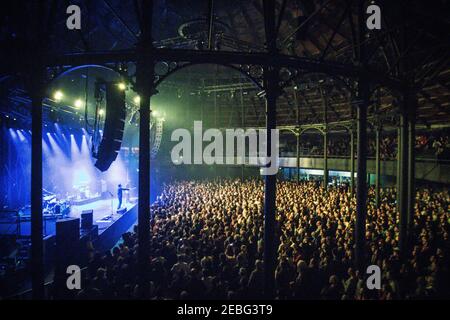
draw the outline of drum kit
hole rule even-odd
[[[83,200],[90,199],[93,195],[91,194],[90,187],[89,185],[76,185],[78,186],[74,186],[74,194],[76,194],[76,200]]]
[[[49,216],[54,216],[60,218],[64,217],[70,210],[70,202],[66,200],[58,200],[55,194],[51,193],[47,191],[44,191],[43,202],[43,214]]]

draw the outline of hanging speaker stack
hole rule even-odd
[[[109,82],[105,84],[106,106],[106,113],[102,138],[95,156],[97,160],[95,166],[102,172],[106,171],[116,159],[120,150],[123,137],[126,114],[125,91],[118,88],[117,83]]]

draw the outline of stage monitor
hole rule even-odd
[[[81,229],[88,229],[92,228],[93,224],[93,210],[83,210],[81,214]]]

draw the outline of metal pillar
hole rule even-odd
[[[154,63],[152,59],[148,59],[148,55],[152,50],[152,26],[153,2],[149,1],[142,1],[142,30],[140,41],[138,45],[139,54],[136,69],[136,86],[140,96],[140,116],[139,139],[139,174],[138,227],[138,258],[139,294],[140,298],[148,298],[150,286],[149,280],[150,236],[150,133],[150,97],[153,92],[154,68]]]
[[[296,135],[296,180],[298,184],[300,181],[300,132],[297,132]]]
[[[401,199],[400,201],[401,195],[401,185],[400,181],[401,173],[401,151],[400,153],[401,145],[401,137],[400,118],[398,122],[399,126],[397,130],[397,160],[396,175],[397,173],[396,182],[396,203],[397,215],[399,215],[400,211],[400,207]]]
[[[381,163],[380,160],[380,138],[381,130],[380,126],[377,126],[375,131],[376,137],[376,148],[375,152],[376,160],[376,171],[375,192],[375,197],[376,207],[379,208],[380,206],[380,168]]]
[[[45,34],[47,30],[42,26],[45,25],[46,10],[43,2],[36,2],[32,6],[36,19],[32,19],[35,31],[33,39],[30,42],[30,48],[34,47],[37,50],[32,55],[30,61],[24,61],[28,68],[30,77],[28,82],[31,101],[32,132],[31,145],[31,250],[31,264],[32,296],[34,300],[45,299],[45,278],[44,263],[43,240],[43,222],[42,193],[43,189],[42,154],[42,139],[43,101],[45,89],[45,71],[44,67],[45,49],[42,44],[46,42]]]
[[[366,259],[365,255],[366,251],[365,244],[366,240],[365,235],[366,230],[367,200],[367,162],[367,110],[369,103],[369,84],[366,76],[360,76],[357,85],[357,99],[356,103],[357,107],[357,183],[356,198],[357,202],[356,211],[355,240],[355,258],[356,266],[360,271],[364,271]],[[365,68],[366,58],[366,53],[365,34],[366,30],[365,23],[365,11],[364,0],[358,1],[358,27],[359,31],[358,40],[358,60]]]
[[[401,255],[404,255],[407,247],[407,231],[408,209],[408,154],[407,156],[408,148],[408,122],[406,112],[404,109],[405,105],[403,105],[400,117],[400,142],[399,146],[400,160],[399,166],[400,170],[400,175],[399,179],[400,187],[399,200],[400,228],[399,242],[400,250]],[[401,103],[405,104],[405,100]]]
[[[328,184],[328,129],[327,125],[328,121],[328,100],[326,94],[323,89],[322,86],[319,86],[321,97],[323,104],[323,119],[325,127],[325,129],[323,135],[323,163],[324,161],[323,170],[323,187],[326,191],[327,190]]]
[[[408,98],[408,108],[409,112],[408,123],[408,141],[409,139],[408,147],[408,195],[408,219],[407,221],[408,225],[407,230],[410,235],[412,230],[414,220],[414,216],[415,198],[416,194],[415,189],[415,140],[416,108],[417,103],[416,96],[410,92]]]
[[[366,79],[360,79],[358,86],[357,117],[357,178],[356,199],[357,201],[356,216],[355,241],[356,249],[355,255],[356,265],[360,270],[365,266],[365,226],[367,210],[367,186],[366,182],[367,172],[367,118],[368,96],[368,85]]]
[[[208,50],[212,50],[213,48],[213,44],[214,24],[214,0],[209,0],[208,3],[208,13],[209,17],[208,36]]]
[[[351,155],[350,156],[350,167],[351,165],[350,172],[350,182],[351,194],[354,195],[355,189],[355,153],[354,146],[355,148],[354,134],[355,136],[353,128],[351,128],[350,135],[350,151]]]
[[[276,189],[276,175],[265,175],[264,212],[264,254],[265,290],[265,296],[271,299],[274,295],[274,284],[276,261],[275,230],[275,211]],[[270,153],[272,143],[271,138],[271,130],[276,128],[276,90],[278,70],[268,67],[265,71],[266,105],[266,118],[267,140],[267,149]]]
[[[275,240],[275,211],[276,189],[276,175],[265,175],[264,205],[264,293],[265,297],[270,299],[274,297],[275,285],[276,249]],[[279,69],[270,66],[264,68],[264,87],[266,94],[266,118],[267,140],[267,154],[269,155],[272,143],[271,138],[271,130],[276,128],[276,102],[278,94],[278,87]],[[275,5],[274,1],[264,0],[264,16],[266,40],[269,52],[276,53],[275,13]]]
[[[241,122],[242,128],[245,128],[245,117],[244,106],[243,89],[241,84],[240,93],[241,112]],[[244,181],[244,171],[246,156],[247,155],[243,154],[243,162],[241,166],[241,181]],[[216,98],[215,99],[215,107],[216,105]],[[214,96],[216,97],[216,95]],[[249,156],[250,158],[250,155]]]
[[[406,253],[408,241],[408,208],[409,204],[408,197],[408,143],[408,108],[409,88],[402,90],[402,96],[400,102],[399,113],[398,146],[397,150],[398,154],[397,175],[397,206],[399,218],[399,241],[400,255],[403,259]],[[398,43],[399,51],[404,52],[410,45],[408,27],[409,23],[408,18],[409,10],[408,6],[404,6],[403,2],[397,2],[394,9],[401,13],[399,17],[403,25],[399,31],[400,35]],[[406,82],[411,82],[410,78],[406,76],[412,67],[410,59],[407,56],[399,61],[397,72],[404,78]]]
[[[328,167],[328,152],[327,148],[328,144],[328,133],[327,129],[326,129],[323,136],[324,150],[323,156],[324,166],[324,171],[323,186],[325,190],[327,190],[328,184],[328,172],[329,174]]]
[[[293,92],[294,100],[296,107],[296,124],[298,128],[296,132],[296,180],[298,184],[300,181],[300,137],[301,133],[300,124],[300,104],[298,103],[297,90],[294,88]]]
[[[43,111],[42,107],[43,95],[43,89],[41,86],[42,76],[39,71],[32,75],[33,81],[31,96],[32,102],[32,129],[31,170],[31,254],[32,276],[32,293],[33,299],[44,299],[44,270],[43,247],[43,222],[42,199],[42,180],[43,176],[42,171],[42,125]]]

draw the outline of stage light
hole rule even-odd
[[[26,139],[21,130],[18,130],[17,133],[18,136],[20,141],[22,142],[26,140]]]
[[[99,115],[104,115],[105,112],[104,109],[101,109],[98,111]]]
[[[140,102],[140,96],[138,95],[136,96],[135,96],[133,100],[135,104],[139,104]]]
[[[83,106],[83,101],[80,99],[76,99],[78,100],[75,100],[74,104],[75,108],[79,109],[80,108]]]
[[[118,88],[121,90],[125,90],[126,88],[126,84],[122,82],[118,84]]]
[[[153,111],[152,112],[153,116],[157,117],[158,116],[158,112],[155,110]]]
[[[53,96],[54,100],[58,102],[62,100],[60,99],[62,99],[64,95],[63,95],[62,91],[59,90],[55,92]]]

